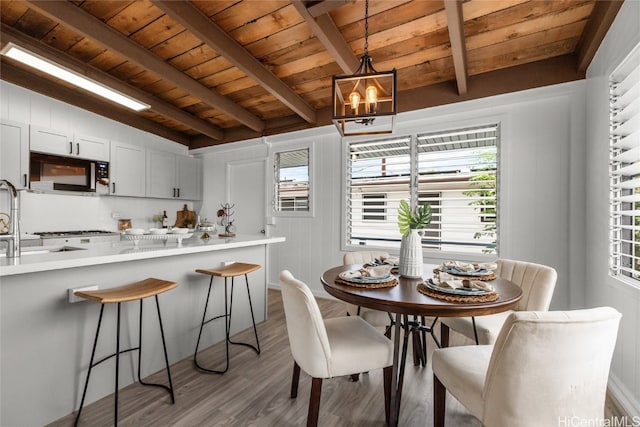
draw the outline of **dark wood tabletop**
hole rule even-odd
[[[515,308],[522,295],[522,291],[520,287],[505,279],[500,278],[487,282],[493,285],[499,295],[499,299],[492,302],[472,303],[450,302],[430,297],[419,292],[416,287],[422,281],[433,276],[433,270],[439,266],[425,263],[423,279],[413,279],[398,277],[400,283],[393,287],[372,289],[362,288],[336,283],[336,279],[340,272],[362,268],[357,264],[336,267],[325,271],[321,278],[325,290],[331,295],[341,300],[364,307],[400,314],[445,317],[476,316],[491,314]]]

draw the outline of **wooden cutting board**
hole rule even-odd
[[[189,210],[185,203],[183,210],[177,211],[176,216],[176,221],[174,227],[179,227],[194,228],[196,225],[196,215],[194,211]]]

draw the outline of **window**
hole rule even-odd
[[[466,253],[497,253],[498,237],[497,229],[498,209],[497,198],[499,125],[494,124],[472,128],[349,143],[346,177],[347,204],[346,233],[347,245],[399,248],[401,238],[397,225],[397,211],[400,199],[413,200],[412,205],[428,203],[432,206],[432,222],[424,231],[422,240],[424,249]]]
[[[610,259],[611,275],[633,280],[638,284],[640,280],[640,48],[637,48],[612,75],[610,81],[610,232]]]
[[[310,184],[309,173],[309,149],[303,149],[299,150],[289,151],[275,153],[274,158],[275,189],[274,190],[274,210],[277,212],[309,212],[310,208],[309,203]]]

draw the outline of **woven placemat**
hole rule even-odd
[[[493,273],[481,276],[472,275],[457,275],[446,272],[448,274],[457,278],[462,279],[474,280],[485,281],[490,281],[495,279],[498,277]],[[439,269],[441,268],[437,268],[433,270],[434,274],[437,274],[443,271]]]
[[[451,302],[473,303],[492,302],[498,300],[499,296],[496,292],[492,292],[487,294],[481,295],[455,295],[439,292],[431,289],[427,287],[424,283],[417,284],[417,290],[421,293],[427,296]]]
[[[354,287],[365,288],[386,288],[396,286],[398,283],[398,279],[394,278],[388,281],[379,283],[357,283],[344,280],[339,277],[335,279],[335,283],[346,285]]]

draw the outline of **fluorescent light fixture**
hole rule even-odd
[[[10,42],[0,51],[0,54],[6,56],[64,81],[126,107],[136,111],[142,111],[150,108],[150,105],[143,103],[92,80],[76,72],[65,68],[45,58],[31,52],[22,47],[18,46]]]

